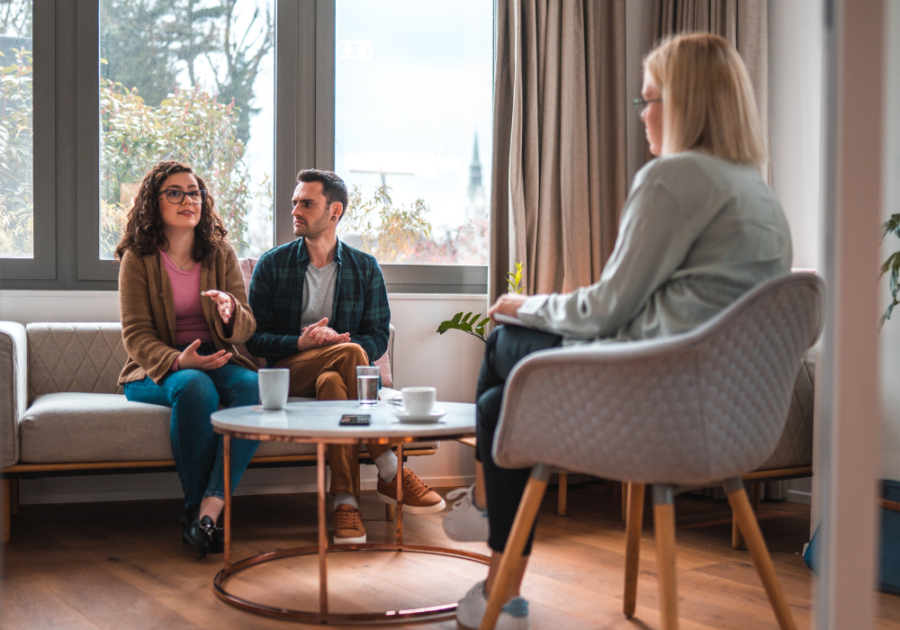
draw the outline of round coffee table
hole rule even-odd
[[[383,401],[374,406],[362,407],[355,401],[312,401],[287,404],[282,411],[264,411],[259,405],[219,410],[211,416],[214,430],[223,435],[225,490],[224,526],[224,567],[214,579],[215,594],[225,602],[240,609],[275,618],[312,623],[339,623],[343,624],[399,621],[447,616],[455,611],[457,603],[421,608],[355,613],[333,613],[328,610],[327,555],[333,553],[359,551],[414,552],[450,556],[485,564],[490,560],[481,554],[435,546],[407,544],[403,542],[403,491],[402,486],[403,444],[422,439],[455,439],[474,436],[475,432],[475,404],[438,402],[434,408],[448,412],[437,422],[421,423],[401,422],[393,415],[391,406]],[[317,444],[318,544],[267,553],[232,562],[231,528],[231,438]],[[327,444],[388,444],[396,447],[398,460],[396,522],[395,543],[372,543],[348,545],[329,545],[326,523],[325,456]],[[319,564],[319,611],[280,608],[243,599],[228,592],[225,585],[231,576],[264,563],[291,557],[318,554]],[[343,414],[371,414],[370,426],[342,427],[337,424]]]

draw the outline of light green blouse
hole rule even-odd
[[[565,336],[567,344],[599,339],[638,340],[687,332],[717,314],[754,285],[790,272],[792,252],[788,222],[775,195],[753,166],[733,163],[699,152],[687,152],[652,160],[637,173],[623,212],[616,246],[597,283],[566,294],[535,295],[526,301],[517,314],[525,325]]]

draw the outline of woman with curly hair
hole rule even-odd
[[[185,496],[182,539],[202,557],[223,550],[223,533],[215,524],[224,507],[223,440],[213,431],[209,416],[219,407],[258,404],[257,367],[234,350],[234,344],[245,342],[255,331],[256,323],[249,307],[236,253],[226,239],[227,234],[204,181],[182,162],[160,161],[144,178],[129,213],[125,232],[115,252],[120,264],[119,289],[124,345],[129,357],[118,379],[129,401],[168,406],[172,409],[170,435],[174,459]],[[232,443],[232,488],[236,487],[259,442],[235,439]]]

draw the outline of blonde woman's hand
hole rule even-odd
[[[211,355],[205,356],[197,354],[197,349],[202,342],[198,339],[183,350],[178,360],[178,370],[195,369],[203,371],[209,371],[220,368],[227,364],[233,354],[221,350]]]
[[[208,290],[200,294],[211,299],[215,302],[218,313],[222,322],[226,324],[230,323],[234,308],[234,299],[227,293],[216,290]]]
[[[488,310],[488,316],[492,318],[497,314],[506,315],[510,317],[516,317],[519,309],[528,298],[528,296],[510,293],[499,296],[497,300]]]

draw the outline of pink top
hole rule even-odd
[[[213,342],[212,336],[201,306],[200,283],[201,263],[197,262],[192,269],[186,271],[181,269],[166,252],[160,250],[173,291],[176,320],[175,345],[189,344],[198,339],[202,342]],[[177,369],[177,363],[172,369]]]

